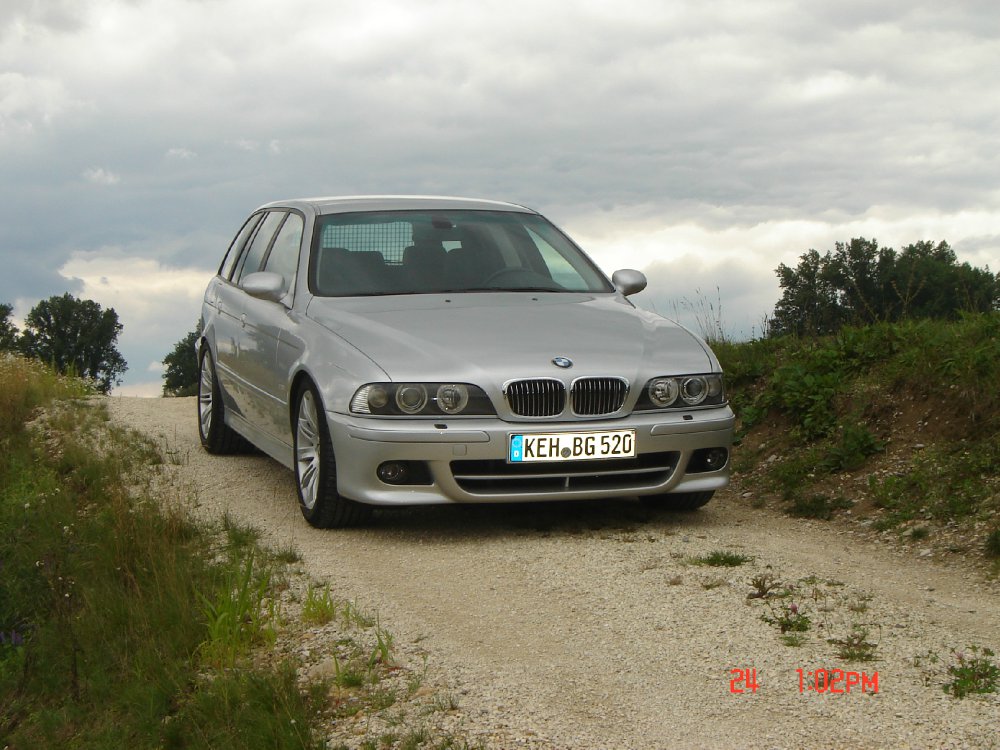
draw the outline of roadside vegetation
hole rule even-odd
[[[732,401],[739,420],[736,471],[746,488],[750,480],[778,496],[788,514],[823,519],[847,513],[880,531],[891,530],[915,542],[930,542],[945,529],[964,532],[952,545],[954,552],[975,552],[997,559],[1000,535],[1000,393],[994,385],[1000,381],[1000,312],[967,315],[956,321],[921,320],[843,328],[834,334],[816,338],[782,337],[739,344],[720,342],[714,344],[727,375]]]
[[[876,241],[857,238],[823,254],[810,249],[795,268],[782,265],[776,270],[783,293],[760,339],[738,344],[722,335],[721,306],[698,321],[722,363],[738,424],[735,464],[737,490],[756,504],[775,496],[788,514],[813,519],[852,518],[877,532],[894,534],[899,540],[947,552],[986,557],[1000,570],[1000,391],[1000,275],[960,263],[947,243],[918,242],[899,251],[879,246]]]
[[[358,718],[379,732],[371,738],[372,747],[469,747],[456,736],[436,730],[428,714],[454,709],[454,699],[441,697],[423,685],[426,665],[416,671],[398,663],[393,638],[375,616],[299,578],[295,550],[270,551],[258,545],[258,532],[227,517],[215,527],[194,522],[179,506],[157,493],[150,468],[165,464],[154,442],[110,424],[104,406],[90,398],[85,381],[57,375],[36,361],[0,354],[0,745],[12,748],[318,748],[336,745],[338,723],[348,722],[347,736],[357,740]],[[303,663],[298,646],[311,633],[313,650],[329,654],[325,668]]]

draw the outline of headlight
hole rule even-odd
[[[720,373],[678,376],[663,376],[654,378],[648,381],[645,390],[636,405],[636,410],[648,410],[672,408],[689,408],[697,406],[714,406],[726,403],[723,378]]]
[[[667,407],[675,402],[679,393],[679,387],[677,381],[672,378],[654,378],[648,385],[647,390],[650,400],[656,407]]]
[[[680,390],[681,397],[684,403],[689,406],[695,406],[700,404],[705,401],[708,391],[707,383],[705,378],[700,376],[686,377],[681,381]]]
[[[400,410],[407,414],[417,414],[426,406],[428,399],[427,389],[421,384],[403,384],[397,387],[395,399],[396,404]]]
[[[468,388],[461,384],[446,384],[440,386],[437,390],[435,398],[438,408],[443,412],[447,414],[457,414],[462,412],[468,404],[469,400],[469,395]]]
[[[371,383],[360,387],[351,400],[350,411],[356,414],[384,416],[419,416],[424,417],[466,415],[493,415],[495,411],[487,395],[477,386],[459,383]]]

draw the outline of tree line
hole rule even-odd
[[[121,383],[121,377],[127,369],[127,363],[117,348],[117,341],[123,327],[114,308],[104,309],[92,300],[79,299],[68,293],[41,301],[30,310],[24,321],[24,329],[20,331],[11,319],[13,308],[10,304],[0,302],[0,351],[13,352],[49,363],[58,373],[77,375],[91,380],[99,392],[108,394],[113,386]]]
[[[1000,308],[1000,276],[958,260],[948,243],[923,241],[908,245],[899,251],[878,245],[876,240],[856,238],[846,243],[836,243],[834,250],[821,255],[813,248],[802,255],[795,269],[781,263],[776,270],[782,294],[768,323],[768,333],[771,337],[786,335],[815,336],[833,333],[846,325],[861,325],[918,318],[955,319],[965,312],[989,312]]]

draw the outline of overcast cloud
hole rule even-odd
[[[896,247],[923,239],[948,240],[964,261],[1000,268],[1000,91],[1000,7],[992,2],[543,2],[339,2],[328,0],[5,0],[0,10],[0,245],[4,266],[0,294],[22,317],[39,299],[69,290],[115,307],[125,325],[120,347],[131,365],[126,381],[132,392],[159,388],[158,362],[196,322],[201,291],[236,229],[253,207],[279,197],[383,192],[469,195],[515,201],[539,209],[573,235],[607,272],[627,265],[648,271],[651,286],[636,301],[668,315],[685,312],[685,301],[719,310],[727,334],[751,336],[779,297],[774,268],[858,235]]]

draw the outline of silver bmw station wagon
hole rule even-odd
[[[241,227],[204,295],[197,418],[202,444],[212,454],[236,452],[250,443],[294,471],[301,512],[314,527],[346,526],[362,522],[374,506],[638,497],[648,505],[687,510],[703,506],[728,480],[734,416],[727,402],[719,362],[703,341],[682,326],[635,307],[626,297],[645,288],[646,278],[636,270],[619,270],[609,280],[567,236],[536,212],[521,206],[482,200],[429,197],[351,197],[281,201],[258,208]]]

